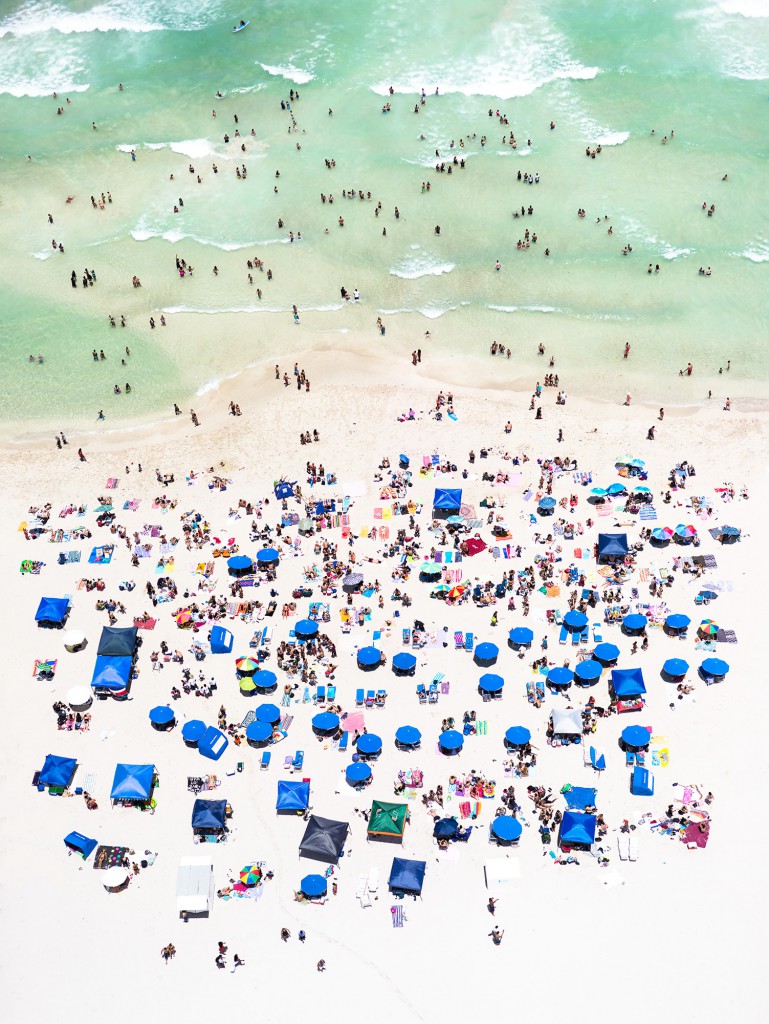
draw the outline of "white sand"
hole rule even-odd
[[[332,352],[306,361],[313,386],[310,396],[274,382],[271,367],[240,378],[196,405],[203,426],[195,430],[186,416],[165,427],[87,439],[87,464],[76,461],[77,436],[64,451],[6,445],[2,514],[6,575],[2,852],[3,986],[7,1020],[133,1021],[237,1011],[274,1023],[304,1018],[433,1021],[446,1014],[536,1013],[539,1020],[607,1015],[634,1022],[670,1012],[710,1022],[729,1010],[735,1019],[758,1019],[763,1001],[763,944],[747,923],[767,894],[762,855],[769,830],[760,802],[766,760],[761,715],[762,511],[767,495],[765,417],[712,406],[672,410],[657,424],[656,411],[571,401],[557,410],[554,388],[543,393],[544,422],[534,423],[526,395],[456,385],[490,371],[485,362],[451,367],[458,421],[395,423],[398,412],[432,406],[444,370],[427,352],[419,374],[396,388],[386,363]],[[489,627],[490,609],[444,607],[413,574],[407,588],[415,602],[381,643],[389,659],[401,649],[401,628],[416,618],[500,643],[498,670],[506,679],[503,700],[483,705],[475,687],[481,671],[455,645],[420,652],[417,679],[396,679],[388,667],[366,676],[357,670],[353,651],[392,615],[390,561],[363,570],[382,583],[386,609],[342,638],[336,600],[328,630],[338,644],[337,699],[351,711],[357,687],[387,687],[387,707],[366,712],[367,726],[385,741],[372,786],[362,795],[349,790],[342,775],[349,758],[311,734],[312,707],[297,703],[287,742],[275,747],[269,772],[259,771],[257,750],[231,745],[216,767],[185,747],[179,730],[160,735],[148,724],[148,708],[168,701],[179,667],[152,673],[148,655],[163,638],[186,653],[192,638],[170,622],[198,556],[181,549],[176,560],[177,603],[159,605],[160,623],[145,639],[129,703],[95,702],[90,733],[57,732],[51,704],[76,684],[88,684],[104,615],[95,611],[96,594],[75,589],[80,577],[101,575],[132,616],[148,607],[143,583],[154,576],[154,557],[132,570],[124,544],[108,567],[88,566],[88,552],[107,532],[94,526],[93,509],[108,477],[120,477],[114,504],[141,497],[141,509],[117,514],[130,531],[152,522],[179,536],[178,512],[199,509],[218,536],[236,535],[249,554],[248,520],[226,517],[240,496],[255,501],[283,474],[303,481],[307,459],[369,488],[352,509],[352,526],[374,525],[372,509],[382,503],[372,476],[382,456],[408,452],[417,471],[423,454],[437,451],[462,469],[482,445],[532,457],[571,453],[603,486],[615,480],[614,457],[627,451],[648,460],[650,486],[659,494],[671,466],[687,457],[698,474],[676,501],[701,493],[714,500],[713,523],[734,523],[748,534],[739,545],[720,547],[690,510],[656,501],[661,526],[691,521],[701,529],[701,553],[715,553],[719,568],[705,575],[734,584],[701,613],[738,632],[739,644],[717,645],[732,669],[725,683],[707,688],[697,677],[695,585],[679,574],[663,600],[694,619],[688,642],[651,630],[649,652],[630,658],[630,640],[606,626],[602,637],[621,646],[620,667],[643,666],[648,692],[645,713],[601,719],[595,741],[607,754],[608,770],[599,777],[583,766],[581,745],[552,750],[543,741],[548,712],[566,701],[549,695],[541,711],[526,703],[524,684],[545,631],[551,660],[562,663],[556,628],[544,626],[545,608],[567,608],[568,588],[554,601],[534,592],[529,620],[498,603],[499,627]],[[397,769],[419,765],[430,790],[456,770],[478,769],[497,780],[497,793],[512,781],[528,821],[518,850],[504,852],[486,843],[496,801],[486,801],[470,842],[439,856],[421,800],[415,801],[402,847],[366,842],[365,823],[352,810],[392,796]],[[557,867],[542,851],[524,780],[504,779],[502,735],[513,724],[528,725],[539,751],[536,785],[597,785],[612,852],[608,869],[582,854],[579,866]],[[335,877],[340,891],[321,908],[292,901],[299,879],[324,865],[297,858],[303,820],[275,816],[275,794],[284,755],[302,748],[316,814],[350,820],[352,835]],[[493,563],[488,552],[462,563],[465,579],[498,580],[503,570],[530,564],[536,551],[521,487],[491,488],[479,475],[509,465],[494,454],[473,467],[478,479],[416,477],[411,496],[427,504],[420,520],[423,545],[429,548],[429,507],[435,485],[459,486],[475,506],[489,492],[501,498],[523,559]],[[639,862],[619,861],[615,833],[623,818],[663,814],[677,781],[714,792],[710,844],[697,852],[639,827]],[[276,871],[260,900],[217,901],[210,919],[179,922],[174,901],[179,858],[210,852],[218,888],[254,858]],[[108,895],[91,863],[68,857],[61,839],[70,829],[159,858],[121,894]],[[235,813],[230,844],[193,846],[186,776],[216,770]],[[631,797],[618,733],[632,723],[652,725],[670,751],[670,766],[655,771],[657,791],[652,799]],[[95,771],[98,812],[89,812],[80,798],[54,799],[31,788],[31,777],[49,752],[78,757],[76,784]],[[108,795],[117,761],[156,763],[160,777],[157,813],[110,809]],[[197,716],[214,725],[220,702],[237,721],[255,704],[238,695],[231,656],[208,657],[201,667],[218,678],[219,692],[209,701],[186,696],[174,704],[179,722]],[[393,854],[428,861],[422,901],[405,900],[406,926],[393,930],[386,882]],[[70,626],[86,630],[90,646],[81,654],[65,653],[60,634],[36,630],[34,615],[40,596],[74,595]],[[52,526],[90,526],[95,540],[70,544],[26,543],[17,528],[31,505],[53,504]],[[449,760],[434,752],[441,719],[468,709],[489,721],[488,736],[468,737],[461,757]],[[508,856],[520,862],[521,881],[500,893],[495,922],[507,932],[500,948],[492,947],[483,863]],[[680,702],[658,673],[665,658],[687,657],[695,692]],[[224,495],[183,479],[221,460],[232,483]],[[444,671],[452,690],[434,706],[418,706],[414,687]],[[508,628],[525,622],[535,630],[534,650],[521,662],[506,645]],[[180,500],[175,512],[152,511],[156,465],[177,478],[164,492]],[[379,868],[379,899],[364,911],[353,896],[359,873]],[[412,756],[394,750],[393,730],[406,722],[423,730],[422,750]],[[278,587],[287,600],[311,555],[281,561]],[[35,681],[31,672],[35,657],[60,659],[53,684]],[[713,490],[727,481],[750,488],[751,499],[724,504]],[[580,494],[575,520],[585,521],[587,492],[563,478],[554,495]],[[638,564],[671,567],[675,550],[657,552],[646,546]],[[89,503],[86,519],[58,520],[58,510],[69,501]],[[234,620],[235,654],[246,653],[253,626]],[[39,576],[19,576],[19,562],[33,556],[48,563]],[[230,945],[226,973],[213,965],[218,939]],[[84,551],[81,564],[57,566],[61,548]],[[322,441],[301,448],[298,431],[318,427]],[[277,611],[272,651],[291,626]],[[232,397],[245,413],[234,421],[221,414]],[[356,541],[357,558],[378,552],[374,541]],[[170,941],[179,952],[167,967],[159,952]],[[127,597],[116,588],[122,578],[138,581]],[[230,971],[235,951],[247,962],[233,978]],[[595,688],[597,703],[607,703],[605,677]],[[282,925],[294,933],[286,946],[278,938]],[[523,484],[533,480],[532,462],[523,469]],[[658,440],[643,440],[654,421]],[[392,519],[391,536],[408,520]],[[227,585],[220,565],[217,592]],[[601,530],[616,519],[597,518]]]

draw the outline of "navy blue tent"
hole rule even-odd
[[[450,515],[458,514],[461,507],[462,499],[462,489],[435,488],[433,504],[433,518],[447,519]]]
[[[279,499],[289,498],[294,495],[294,487],[296,482],[292,483],[289,483],[285,481],[280,481],[274,485],[274,489],[275,497]]]
[[[274,726],[279,723],[282,716],[281,710],[277,705],[270,703],[265,703],[260,705],[256,710],[256,720]]]
[[[349,823],[320,817],[312,814],[299,847],[299,856],[334,864],[338,863],[349,831]]]
[[[61,628],[67,616],[70,609],[70,602],[68,598],[53,598],[43,597],[40,601],[34,620],[43,626],[49,625]]]
[[[270,741],[273,733],[273,726],[266,721],[255,720],[248,725],[246,731],[246,738],[249,745],[264,745]]]
[[[308,640],[314,638],[319,633],[319,627],[318,622],[310,619],[298,620],[294,628],[297,639],[302,640]]]
[[[394,857],[388,882],[390,889],[397,892],[420,894],[422,890],[427,862]]]
[[[166,705],[161,705],[150,709],[149,716],[150,721],[155,728],[162,730],[168,728],[175,721],[175,714],[172,708]]]
[[[258,670],[252,677],[257,692],[266,693],[273,691],[277,686],[277,676],[274,672],[267,670]]]
[[[568,668],[564,666],[556,666],[549,670],[546,679],[547,684],[551,686],[566,686],[570,685],[574,677],[574,673]]]
[[[563,815],[560,827],[559,838],[559,845],[591,846],[595,840],[596,824],[596,815],[567,810]]]
[[[109,692],[116,696],[126,694],[131,677],[133,662],[132,657],[111,657],[97,656],[90,686],[96,691]]]
[[[571,610],[563,616],[563,625],[569,630],[573,632],[578,632],[584,630],[588,623],[588,617],[583,613],[575,610]]]
[[[484,642],[477,645],[475,649],[474,658],[476,664],[483,667],[489,667],[497,661],[499,653],[499,649],[496,644],[488,642]]]
[[[236,555],[229,558],[227,562],[229,575],[237,578],[253,571],[253,562],[248,556],[242,555]]]
[[[501,692],[504,686],[504,678],[498,675],[491,673],[486,673],[480,677],[478,689],[482,693],[489,693],[493,694]]]
[[[624,728],[621,734],[621,738],[624,745],[629,748],[643,748],[649,746],[651,735],[648,729],[642,726],[636,725],[632,725]]]
[[[310,782],[278,781],[277,792],[276,811],[298,812],[306,810],[309,806],[310,792]]]
[[[366,756],[373,756],[379,754],[382,749],[382,740],[378,735],[370,733],[363,733],[358,739],[356,744],[359,754]]]
[[[350,764],[346,769],[345,773],[347,781],[353,785],[358,785],[366,781],[371,778],[373,774],[370,765],[362,761],[357,761]]]
[[[628,539],[626,533],[599,533],[598,538],[598,562],[615,558],[621,558],[627,555],[629,551]]]
[[[435,821],[433,833],[433,838],[444,839],[450,839],[457,835],[459,828],[457,820],[452,817],[445,817]]]
[[[398,728],[395,734],[395,741],[397,745],[404,747],[418,747],[421,741],[421,733],[416,727],[406,725]]]
[[[522,833],[522,826],[520,822],[517,818],[507,815],[500,815],[493,820],[491,827],[491,834],[497,841],[506,843],[518,841]]]
[[[574,672],[575,680],[582,684],[590,685],[594,683],[600,678],[602,671],[602,666],[597,660],[587,660],[576,664]]]
[[[63,840],[67,848],[80,855],[85,860],[93,851],[98,845],[98,841],[90,838],[76,831],[72,831]]]
[[[226,800],[209,800],[198,798],[194,801],[192,813],[191,824],[194,830],[224,830],[226,826]]]
[[[66,788],[70,783],[77,767],[77,759],[48,754],[45,760],[38,779],[38,783],[45,786],[52,786],[56,788]]]
[[[417,659],[414,655],[408,652],[400,652],[392,658],[392,667],[394,672],[404,674],[410,674],[415,670]]]
[[[366,646],[359,649],[357,653],[357,661],[358,667],[365,671],[372,670],[379,666],[381,662],[382,654],[378,648],[371,646]]]
[[[209,726],[198,743],[198,751],[204,756],[212,760],[218,760],[222,755],[229,744],[229,741],[224,733],[217,728]]]
[[[597,791],[595,788],[585,787],[576,787],[572,786],[563,793],[567,806],[571,810],[578,810],[582,811],[589,807],[595,807]]]
[[[112,657],[132,657],[136,651],[138,632],[137,627],[108,627],[103,627],[97,652],[97,656]]]
[[[633,795],[646,796],[652,796],[654,793],[654,777],[651,772],[644,768],[638,766],[633,769],[631,780],[631,792]]]
[[[631,669],[613,669],[611,673],[611,687],[616,697],[621,698],[639,696],[645,693],[646,691],[642,670],[639,668]]]
[[[279,560],[279,553],[277,549],[267,547],[258,551],[256,556],[258,566],[268,568],[276,565]]]
[[[310,874],[301,880],[299,891],[305,896],[310,899],[315,899],[324,896],[327,892],[328,883],[324,876],[317,874]]]
[[[448,730],[440,734],[437,742],[442,753],[458,753],[462,748],[464,742],[464,738],[462,734],[456,730]]]
[[[627,634],[631,635],[643,632],[646,628],[648,624],[647,616],[637,613],[632,613],[624,617],[622,621],[622,628]]]
[[[521,726],[514,726],[507,729],[505,736],[505,745],[513,747],[519,747],[524,746],[531,741],[531,733],[528,728]]]
[[[212,654],[228,654],[232,652],[234,639],[232,632],[219,625],[212,627],[210,642]]]
[[[205,733],[207,727],[203,721],[199,720],[189,720],[182,728],[182,737],[185,743],[190,746],[196,747],[198,743]]]
[[[116,767],[110,796],[110,800],[133,801],[146,801],[150,799],[152,793],[155,768],[154,764],[131,764],[119,763]]]
[[[662,672],[665,676],[675,679],[682,678],[688,670],[689,666],[687,661],[683,659],[674,657],[666,660],[663,665]]]
[[[610,664],[618,659],[620,654],[620,650],[616,645],[606,642],[597,645],[594,650],[594,658],[604,664]]]
[[[509,631],[509,642],[513,645],[518,647],[527,646],[532,643],[534,634],[530,628],[526,627],[517,627]]]

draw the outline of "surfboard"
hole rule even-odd
[[[250,22],[245,20],[245,23],[241,25],[236,26],[232,31],[233,33],[237,33],[247,28]]]

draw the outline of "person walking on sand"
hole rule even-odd
[[[504,930],[500,931],[497,927],[488,934],[492,939],[493,943],[498,947],[501,943],[502,939],[504,935]]]
[[[326,963],[324,959],[320,959],[317,964],[317,971],[321,973],[325,971],[326,967]]]
[[[238,956],[237,952],[234,956],[234,962],[233,967],[231,973],[235,973],[236,969],[240,966],[245,966],[245,961]]]
[[[495,910],[497,902],[498,904],[498,899],[490,897],[488,901],[487,908],[490,914],[493,916],[495,915]]]
[[[286,927],[281,928],[280,936],[282,941],[287,942],[290,937],[291,933]]]
[[[190,412],[192,423],[197,427],[199,424],[198,418],[196,413],[195,413],[194,409],[191,409]]]

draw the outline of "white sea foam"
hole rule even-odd
[[[391,316],[401,314],[411,314],[416,313],[421,315],[428,319],[437,319],[450,312],[458,309],[463,306],[469,305],[469,301],[464,301],[457,304],[450,304],[428,303],[427,305],[418,307],[401,307],[388,309],[384,308],[377,310],[382,316]]]
[[[564,312],[560,308],[547,305],[529,304],[531,305],[505,305],[489,304],[488,308],[496,311],[507,312],[534,312],[543,313]]]
[[[149,227],[141,223],[137,227],[131,230],[130,234],[135,241],[142,242],[157,238],[176,244],[185,240],[191,241],[201,245],[214,247],[224,251],[236,251],[244,249],[254,249],[268,245],[281,244],[291,244],[288,238],[254,240],[246,242],[220,241],[200,236],[177,229],[166,229]]]
[[[694,250],[690,248],[678,248],[669,243],[662,243],[661,256],[667,260],[673,260],[681,256],[690,255]]]
[[[188,4],[164,0],[140,3],[135,0],[108,0],[83,11],[74,12],[59,4],[42,1],[28,4],[0,22],[0,37],[10,34],[20,37],[52,32],[68,35],[79,33],[122,31],[136,33],[146,33],[171,29],[182,31],[197,31],[219,15],[216,0],[200,0],[192,8]]]
[[[170,315],[179,314],[218,315],[224,313],[284,313],[288,314],[293,312],[291,307],[270,306],[256,303],[252,306],[202,307],[183,304],[177,306],[165,307],[162,312]],[[330,312],[337,311],[343,308],[343,303],[331,303],[314,306],[300,307],[299,314],[314,312]]]
[[[749,248],[738,254],[754,263],[760,263],[769,262],[769,240],[760,239]]]
[[[210,155],[214,155],[215,151],[208,139],[193,139],[176,142],[170,142],[168,145],[171,151],[192,158],[200,159]]]
[[[48,259],[55,254],[53,248],[35,252],[31,254],[35,259],[43,261]]]
[[[407,80],[396,83],[380,81],[370,86],[371,91],[381,96],[388,96],[391,84],[395,94],[415,95],[419,93],[425,82],[437,81],[440,94],[461,94],[467,96],[486,96],[504,100],[528,96],[542,86],[561,79],[588,80],[595,78],[600,72],[600,67],[588,67],[575,62],[568,62],[568,66],[544,72],[539,76],[534,75],[517,78],[511,75],[503,61],[496,67],[487,69],[484,76],[483,70],[468,66],[462,78],[457,71],[447,67],[441,75],[431,70],[414,75]],[[426,88],[427,94],[434,94],[436,85]]]
[[[412,280],[427,276],[439,276],[452,272],[455,268],[455,264],[446,262],[435,262],[428,256],[417,256],[404,259],[398,264],[390,269],[389,273],[393,276],[403,279]]]
[[[273,66],[265,64],[261,62],[256,62],[262,69],[272,76],[279,77],[297,84],[306,84],[314,79],[314,75],[309,71],[298,68],[291,64],[280,66]]]
[[[716,0],[718,7],[726,14],[738,15],[747,18],[769,18],[769,9],[765,0]]]

